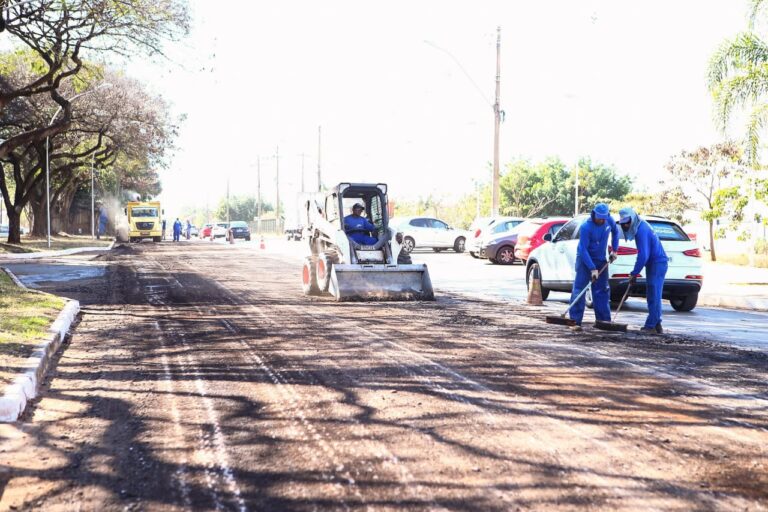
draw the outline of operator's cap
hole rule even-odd
[[[619,223],[621,224],[630,223],[636,214],[632,208],[627,207],[623,208],[619,212]]]
[[[358,209],[365,209],[364,205],[361,203],[355,203],[352,207],[353,210]]]
[[[610,218],[610,210],[607,204],[603,203],[598,203],[593,210],[594,217],[598,219],[604,219],[606,220]]]

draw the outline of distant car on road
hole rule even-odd
[[[230,228],[234,239],[243,239],[247,241],[251,241],[251,234],[250,229],[247,223],[243,221],[232,221],[230,224]]]
[[[214,224],[208,223],[204,225],[203,226],[199,232],[199,238],[207,238],[211,237],[211,232]]]
[[[519,217],[500,216],[481,218],[474,221],[469,230],[470,237],[467,242],[467,250],[472,257],[477,258],[488,258],[482,252],[483,247],[491,238],[495,238],[502,234],[508,233],[522,223],[526,219]]]
[[[436,253],[448,249],[452,249],[458,253],[464,252],[466,241],[469,236],[469,232],[452,228],[442,220],[424,216],[417,217],[403,217],[391,219],[390,224],[403,234],[403,249],[409,253],[415,248],[432,248]]]
[[[661,297],[669,300],[672,307],[677,311],[690,311],[695,308],[703,281],[701,253],[696,242],[692,241],[679,224],[669,219],[652,216],[642,216],[651,226],[658,236],[669,259],[669,265]],[[550,290],[571,292],[575,276],[575,262],[579,236],[579,228],[588,215],[581,215],[568,222],[553,237],[550,233],[545,236],[547,242],[531,252],[527,263],[526,274],[529,283],[535,267],[539,269],[542,286],[542,297],[546,299]],[[608,267],[611,301],[618,302],[626,290],[631,272],[638,252],[634,241],[627,241],[622,238],[617,253],[618,259]],[[646,280],[641,276],[630,293],[633,297],[646,297]],[[591,295],[588,291],[586,295],[587,304],[591,306]]]
[[[190,228],[190,236],[200,237],[199,236],[199,231],[197,227],[193,225]]]
[[[546,217],[529,219],[516,228],[518,234],[515,249],[514,256],[525,263],[527,262],[530,252],[544,243],[544,236],[547,234],[553,235],[571,219],[567,217]]]
[[[213,224],[212,232],[213,238],[222,238],[226,237],[227,233],[227,229],[229,228],[229,223],[225,222],[217,222]]]

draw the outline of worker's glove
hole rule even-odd
[[[610,252],[609,255],[609,263],[614,263],[616,260],[618,256],[613,252]]]
[[[596,282],[599,276],[599,271],[597,270],[592,270],[591,273],[591,280],[593,283]]]
[[[629,279],[629,284],[630,286],[634,286],[635,285],[637,281],[638,275],[631,275]]]

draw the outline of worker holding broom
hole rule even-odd
[[[644,267],[646,271],[646,296],[648,308],[648,316],[640,332],[655,334],[664,334],[661,322],[662,310],[661,304],[663,287],[666,273],[668,269],[668,258],[658,237],[648,222],[640,218],[632,208],[626,207],[619,210],[619,221],[626,240],[635,240],[637,251],[636,261],[633,269],[630,274],[629,287],[634,286]]]
[[[620,234],[618,226],[611,216],[609,206],[604,203],[600,203],[595,206],[590,215],[581,225],[579,229],[579,242],[577,250],[575,267],[576,273],[572,291],[571,302],[575,302],[569,310],[569,317],[576,323],[570,328],[580,332],[585,308],[585,298],[583,294],[578,296],[591,281],[592,284],[592,296],[596,321],[610,322],[611,318],[609,301],[610,295],[608,272],[603,271],[607,265],[608,261],[613,262],[616,258]],[[611,236],[611,247],[608,253],[608,236]]]

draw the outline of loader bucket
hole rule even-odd
[[[337,301],[370,300],[434,300],[434,293],[426,264],[389,265],[385,264],[338,264],[332,266],[331,279],[329,290]]]

